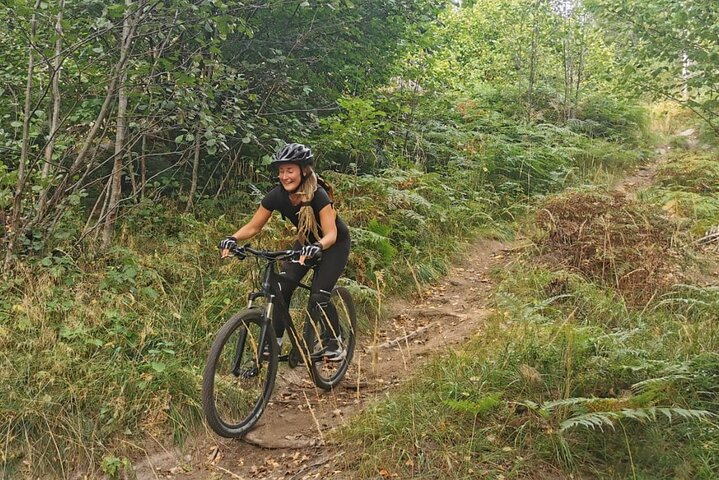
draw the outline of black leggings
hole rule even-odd
[[[333,331],[338,331],[339,323],[337,311],[330,301],[331,292],[345,268],[349,257],[350,249],[350,239],[348,239],[336,243],[322,253],[322,258],[313,278],[308,305],[308,310],[314,321],[319,323],[323,321],[328,318]],[[281,279],[279,285],[285,304],[289,307],[292,295],[298,284],[310,269],[310,265],[301,265],[297,263],[284,262],[280,273]],[[278,340],[283,337],[286,326],[285,319],[278,315],[273,318],[273,323]],[[300,245],[296,243],[293,248],[299,249]]]

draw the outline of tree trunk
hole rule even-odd
[[[539,16],[539,9],[541,6],[541,0],[536,2],[536,10],[533,16],[533,24],[531,41],[530,56],[527,97],[527,121],[531,121],[533,110],[533,96],[537,65],[538,57]]]
[[[689,87],[688,85],[690,60],[686,50],[682,52],[682,75],[681,73],[682,81],[682,100],[686,102],[689,98]]]
[[[126,127],[127,121],[126,117],[127,109],[126,70],[124,67],[119,75],[118,98],[118,105],[113,170],[109,180],[110,184],[108,206],[105,219],[102,238],[102,248],[106,249],[111,243],[122,191],[121,181],[124,158]],[[132,43],[132,33],[131,18],[132,0],[125,0],[126,10],[123,25],[121,48],[121,57],[127,57]]]
[[[570,98],[572,97],[572,90],[573,86],[572,71],[571,73],[572,66],[570,58],[570,43],[568,38],[569,32],[565,30],[563,41],[563,53],[564,75],[564,110],[563,114],[565,121],[569,119],[571,114]]]
[[[91,151],[94,140],[100,130],[107,115],[119,81],[123,74],[129,55],[129,45],[128,48],[121,48],[119,59],[113,68],[109,81],[105,98],[99,112],[92,125],[77,156],[58,185],[51,194],[51,187],[47,187],[41,194],[39,202],[44,207],[38,210],[31,224],[40,224],[47,219],[49,211],[60,204],[66,196],[69,185],[76,173],[80,170]],[[139,22],[135,22],[130,29],[130,38]]]
[[[147,135],[143,134],[141,145],[141,152],[139,161],[140,165],[140,198],[144,199],[145,197],[147,178],[146,153],[147,141]]]
[[[225,174],[222,179],[215,193],[214,198],[217,199],[220,195],[224,188],[226,183],[228,182],[232,175],[234,169],[238,162],[240,158],[242,149],[245,144],[240,144],[237,150],[233,156],[231,161],[228,167],[226,167]]]
[[[583,79],[583,75],[585,64],[585,50],[583,38],[582,39],[582,43],[580,47],[579,55],[578,64],[576,75],[574,106],[572,114],[572,119],[577,113],[579,104],[580,94],[580,90],[582,83]]]
[[[196,130],[195,139],[191,185],[190,190],[188,194],[188,198],[185,210],[185,212],[191,211],[194,201],[194,196],[197,190],[199,166],[200,158],[202,129],[199,125]]]
[[[139,191],[134,163],[131,152],[127,153],[130,157],[128,163],[128,176],[130,180],[132,189],[132,197],[136,200],[139,196]]]
[[[7,249],[4,264],[4,270],[7,271],[11,265],[14,252],[17,242],[17,238],[20,232],[23,202],[22,199],[25,189],[27,180],[27,165],[29,153],[30,134],[31,97],[33,84],[34,62],[34,45],[37,20],[34,12],[30,22],[30,35],[28,49],[28,59],[27,78],[25,94],[23,129],[21,150],[18,168],[18,177],[14,193],[12,205],[12,211],[7,232]],[[40,0],[36,0],[35,11],[40,8]]]
[[[52,157],[56,135],[59,128],[59,121],[61,105],[61,95],[59,86],[62,61],[62,55],[63,35],[62,22],[65,4],[65,0],[59,0],[59,10],[56,18],[55,29],[57,37],[55,44],[54,59],[50,74],[52,81],[52,86],[51,93],[53,102],[51,123],[50,128],[50,136],[45,151],[45,163],[42,170],[42,178],[47,178],[51,170],[52,162]]]

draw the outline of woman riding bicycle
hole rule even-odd
[[[293,248],[302,250],[299,263],[284,262],[280,274],[282,278],[279,286],[286,305],[290,305],[292,295],[299,282],[316,259],[321,253],[322,260],[316,268],[311,287],[308,309],[314,321],[324,325],[326,318],[329,322],[328,332],[338,332],[338,313],[330,300],[331,292],[346,266],[350,251],[350,235],[346,224],[337,216],[328,192],[318,182],[318,177],[313,168],[313,155],[310,149],[302,144],[290,143],[276,152],[269,166],[277,171],[279,184],[267,193],[252,218],[236,232],[218,243],[224,257],[230,255],[230,249],[237,248],[237,243],[252,237],[261,231],[275,210],[279,211],[283,218],[289,219],[297,228],[297,237]],[[325,335],[324,356],[328,361],[341,361],[346,353],[342,347],[342,342],[330,335]],[[280,343],[286,329],[284,319],[274,318],[273,323],[277,338]]]

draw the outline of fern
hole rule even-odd
[[[401,215],[410,222],[415,225],[418,225],[424,227],[427,223],[427,218],[421,214],[414,210],[404,209],[397,210],[397,214]]]
[[[560,432],[563,432],[571,428],[578,427],[578,426],[595,429],[603,430],[603,427],[608,426],[614,429],[614,425],[613,420],[619,418],[618,412],[594,412],[586,414],[573,417],[560,423]]]
[[[634,384],[631,387],[632,391],[636,393],[643,393],[649,391],[655,391],[665,386],[678,380],[692,380],[694,377],[681,374],[671,374],[660,377],[648,379]]]
[[[475,416],[488,412],[498,407],[502,403],[498,394],[493,394],[481,398],[477,401],[465,400],[457,400],[449,399],[444,401],[445,405],[446,405],[453,410],[464,413],[468,413]]]
[[[421,211],[430,211],[434,205],[427,200],[427,199],[415,192],[390,188],[388,193],[389,193],[388,203],[390,207],[397,208],[410,208]]]
[[[687,409],[676,407],[651,407],[647,408],[624,409],[615,412],[611,411],[607,412],[593,412],[575,416],[568,419],[560,423],[560,433],[576,427],[583,427],[602,430],[607,426],[614,429],[614,422],[629,419],[645,422],[649,421],[654,422],[658,422],[658,414],[662,414],[665,418],[671,422],[676,417],[680,417],[685,420],[706,421],[718,417],[718,415],[705,410]]]
[[[352,231],[353,237],[357,239],[358,244],[361,244],[367,246],[380,254],[385,262],[390,262],[394,257],[396,253],[396,249],[392,245],[387,237],[384,236],[367,229],[359,228],[353,228]]]
[[[541,405],[541,409],[549,413],[558,407],[570,406],[583,405],[609,400],[615,401],[617,399],[593,398],[576,397],[574,398],[569,398],[546,402]]]

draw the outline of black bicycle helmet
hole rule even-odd
[[[295,163],[301,166],[313,165],[313,154],[309,148],[302,144],[294,143],[289,143],[276,152],[270,164],[271,167],[277,167],[282,164],[287,163]]]

